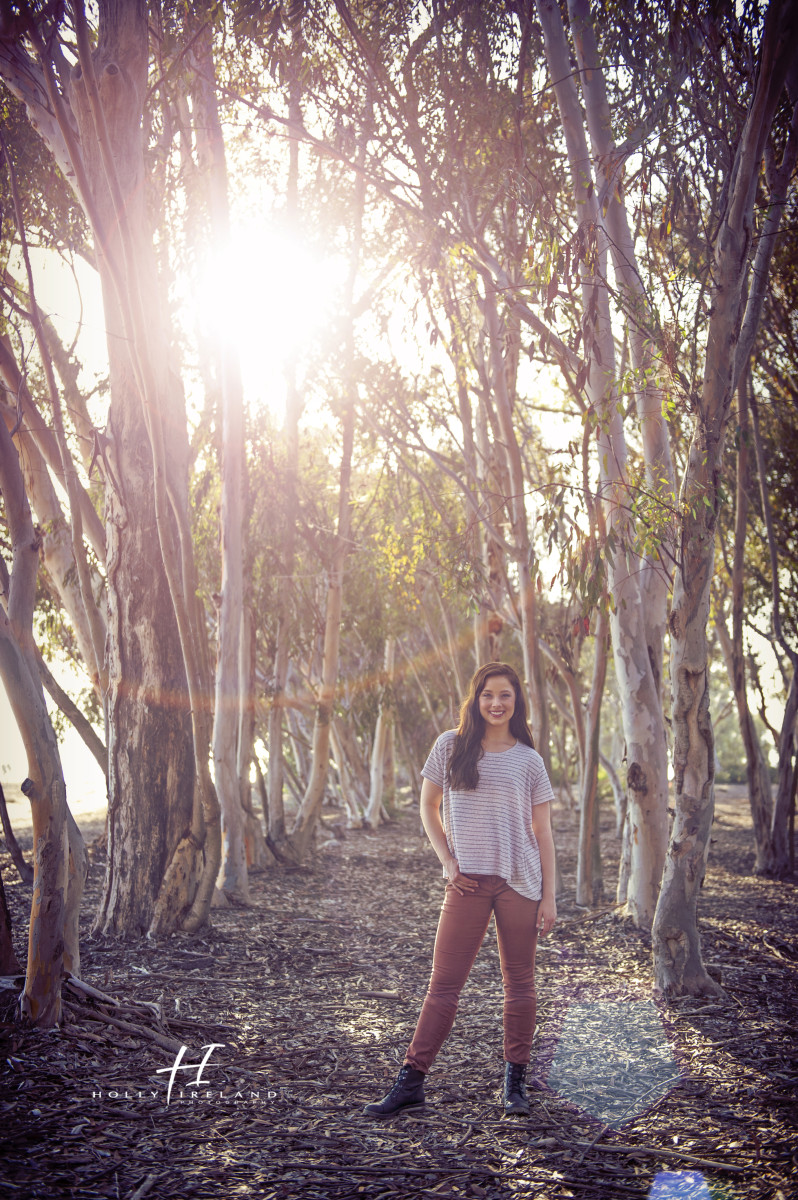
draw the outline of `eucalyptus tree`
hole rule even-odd
[[[727,202],[715,238],[709,312],[700,395],[695,398],[695,415],[690,450],[681,490],[683,505],[680,553],[675,574],[670,626],[672,651],[673,715],[676,810],[654,929],[654,954],[657,983],[664,992],[709,992],[718,990],[703,968],[695,913],[697,896],[707,858],[714,801],[714,755],[709,703],[706,631],[715,548],[715,528],[720,497],[720,462],[734,392],[746,369],[760,319],[765,284],[757,276],[761,252],[778,230],[778,224],[754,253],[755,208],[762,162],[791,71],[789,104],[798,103],[798,78],[794,65],[794,48],[798,31],[798,3],[773,1],[765,14],[747,109],[729,170]]]
[[[297,5],[303,16],[303,31],[317,63],[310,89],[322,127],[318,134],[290,122],[290,129],[325,151],[347,159],[379,201],[385,230],[408,240],[417,271],[432,272],[450,247],[489,229],[503,252],[516,256],[523,239],[512,196],[494,190],[499,171],[492,159],[513,163],[519,153],[520,131],[509,135],[507,144],[493,137],[498,125],[512,131],[516,92],[524,82],[501,57],[500,48],[509,43],[513,16],[502,8],[490,13],[484,6],[464,4],[433,17],[420,5],[416,27],[408,5],[360,5],[356,11],[341,3],[332,14],[328,6]],[[505,501],[513,513],[513,567],[521,574],[524,652],[534,720],[541,744],[546,744],[546,707],[535,635],[535,596],[523,485],[512,438],[505,448],[515,474]],[[503,302],[489,279],[482,294],[493,337],[488,358],[493,401],[509,430],[513,382],[512,355],[505,364],[502,345],[504,323]],[[368,149],[363,162],[355,163],[345,147],[357,145],[361,135],[356,113],[368,113],[363,129]],[[337,70],[342,59],[347,70]]]
[[[222,832],[222,861],[219,884],[223,891],[243,903],[250,903],[247,867],[247,799],[250,751],[243,744],[242,714],[248,702],[247,671],[240,652],[246,646],[245,605],[244,500],[247,468],[244,440],[244,394],[239,353],[231,338],[218,329],[211,329],[212,357],[219,397],[221,500],[219,518],[221,533],[221,572],[212,739],[215,784],[220,804]],[[185,14],[171,14],[178,26],[172,31],[173,53],[185,53],[188,118],[183,129],[182,167],[190,178],[186,186],[201,193],[207,220],[193,222],[190,234],[196,258],[200,243],[207,237],[217,287],[226,294],[229,305],[237,303],[234,284],[225,276],[225,265],[232,251],[229,171],[220,112],[211,13],[196,5],[185,21]],[[185,170],[190,161],[194,171]]]
[[[791,842],[798,774],[798,736],[795,729],[798,716],[798,643],[796,582],[795,499],[798,494],[796,479],[795,365],[798,348],[795,323],[796,268],[795,239],[785,237],[775,246],[774,267],[765,303],[765,315],[756,345],[752,383],[749,455],[755,460],[760,537],[751,540],[746,560],[747,578],[756,595],[755,608],[769,612],[771,644],[779,666],[785,702],[780,729],[772,730],[778,754],[778,774],[771,821],[771,872],[778,877],[794,870],[794,847]],[[794,153],[798,135],[794,108],[782,162],[788,161],[790,142]],[[793,191],[787,220],[793,223],[797,200]],[[773,170],[775,156],[767,164]]]
[[[166,320],[158,314],[160,298],[146,188],[142,124],[149,65],[147,13],[144,3],[121,4],[109,0],[100,4],[95,52],[82,3],[74,4],[68,17],[59,5],[33,12],[26,7],[4,21],[0,43],[0,79],[25,106],[33,128],[72,190],[92,233],[105,306],[111,386],[107,428],[95,436],[105,475],[106,578],[108,623],[106,668],[109,739],[109,855],[105,889],[96,927],[119,934],[140,933],[152,925],[159,895],[158,928],[172,927],[194,900],[190,921],[195,927],[205,919],[216,876],[220,849],[218,807],[208,769],[209,707],[198,644],[200,637],[186,505],[187,437],[182,394],[169,367]],[[165,872],[175,846],[169,882],[163,891]]]
[[[25,983],[21,1002],[23,1011],[33,1023],[49,1029],[61,1019],[61,986],[64,972],[80,973],[79,920],[80,903],[89,860],[83,840],[66,804],[66,789],[56,736],[45,703],[36,660],[32,631],[40,540],[35,531],[17,453],[5,421],[0,421],[0,489],[12,550],[11,572],[0,558],[0,675],[24,743],[29,772],[22,789],[31,804],[34,850],[34,871]]]

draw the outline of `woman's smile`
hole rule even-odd
[[[480,714],[490,727],[494,729],[508,724],[515,710],[515,692],[511,682],[506,676],[493,676],[488,679],[479,697],[479,708]]]

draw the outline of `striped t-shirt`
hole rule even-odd
[[[554,801],[553,792],[541,756],[532,748],[520,742],[503,752],[485,752],[477,764],[479,780],[476,790],[452,790],[449,785],[448,767],[457,731],[449,730],[437,739],[422,770],[422,775],[443,790],[443,823],[448,845],[463,874],[495,875],[505,879],[514,890],[531,899],[538,900],[542,898],[542,877],[539,849],[531,825],[532,807],[537,804]]]

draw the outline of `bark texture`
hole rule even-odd
[[[118,282],[125,256],[83,72],[73,72],[71,99],[80,135],[80,153],[95,219],[108,343],[111,389],[107,455],[112,474],[106,495],[107,578],[108,584],[109,780],[108,863],[103,897],[94,927],[100,932],[125,936],[143,934],[149,927],[169,856],[190,824],[194,789],[194,769],[185,667],[169,587],[157,547],[152,454],[127,328],[118,296]],[[160,309],[151,237],[146,214],[141,116],[147,75],[147,19],[145,3],[101,2],[100,31],[94,62],[104,123],[114,156],[122,202],[150,312]],[[175,476],[186,463],[185,419],[173,389],[163,389],[161,414],[175,458]],[[164,381],[169,377],[162,317],[150,322],[149,354]]]
[[[707,626],[714,559],[722,449],[736,381],[734,375],[735,349],[743,326],[756,194],[765,147],[798,36],[798,5],[792,0],[774,0],[767,9],[756,86],[732,167],[728,205],[716,240],[711,307],[703,382],[681,494],[683,517],[670,620],[675,813],[653,933],[655,979],[657,987],[667,995],[712,993],[719,990],[702,965],[696,912],[698,892],[705,872],[714,807],[714,739],[709,707]],[[756,304],[755,292],[748,299]]]
[[[31,803],[34,872],[25,985],[21,1008],[32,1022],[46,1029],[59,1022],[61,1014],[61,983],[65,966],[80,959],[77,939],[77,917],[87,861],[81,852],[82,840],[75,827],[73,831],[72,890],[70,894],[70,849],[67,828],[66,792],[56,737],[47,711],[35,659],[32,626],[40,542],[35,532],[17,455],[4,421],[0,421],[0,483],[12,549],[12,562],[5,607],[0,608],[0,673],[26,752],[29,773],[22,790]]]
[[[647,928],[653,920],[667,842],[667,746],[658,672],[648,650],[650,633],[641,586],[641,561],[632,547],[633,533],[623,513],[628,497],[625,438],[618,405],[615,357],[608,292],[608,239],[596,198],[586,134],[560,8],[553,0],[537,0],[537,9],[543,30],[546,57],[559,111],[571,172],[576,215],[585,229],[594,231],[595,243],[590,266],[586,255],[582,268],[582,294],[588,367],[585,383],[591,406],[599,421],[597,435],[601,488],[608,532],[613,544],[607,551],[607,572],[612,608],[610,628],[626,746],[628,807],[627,815],[629,867],[625,898],[628,913],[637,924]],[[607,114],[597,109],[601,97],[588,94],[585,106],[593,109],[593,127],[598,135]]]

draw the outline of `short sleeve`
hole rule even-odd
[[[427,779],[437,787],[443,789],[446,776],[446,752],[447,734],[442,734],[435,742],[421,771],[422,777]]]
[[[541,757],[537,755],[536,769],[531,780],[531,806],[547,802],[553,803],[555,798],[553,791],[545,766]]]

